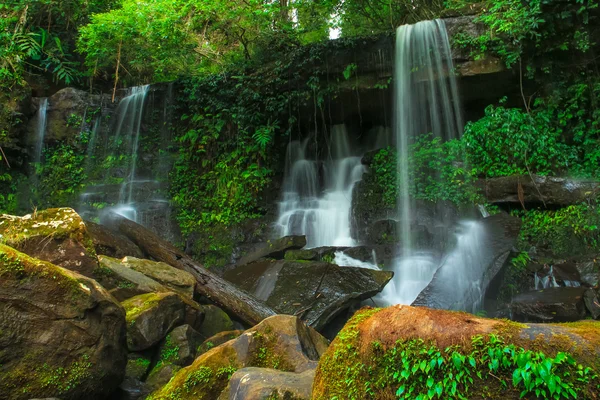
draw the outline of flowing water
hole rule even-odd
[[[157,109],[154,93],[162,88],[151,89],[150,85],[129,88],[113,111],[103,112],[95,116],[89,128],[89,138],[86,156],[86,172],[89,179],[85,192],[81,197],[78,211],[88,219],[101,219],[109,212],[114,212],[143,225],[153,230],[166,239],[174,239],[171,223],[171,206],[164,195],[171,161],[166,150],[171,139],[168,124],[171,113],[172,97],[172,84],[166,87]]]
[[[45,137],[46,131],[46,126],[48,103],[48,98],[41,98],[39,102],[39,107],[37,113],[37,124],[36,131],[37,131],[33,162],[37,164],[41,163]]]
[[[405,25],[398,28],[396,37],[395,82],[395,120],[394,125],[398,155],[398,180],[399,186],[398,211],[401,239],[401,247],[394,265],[393,289],[389,285],[379,297],[386,304],[411,304],[432,280],[436,273],[443,275],[443,284],[450,288],[448,294],[468,292],[472,303],[466,305],[461,299],[453,303],[457,309],[471,309],[479,307],[483,298],[480,277],[483,268],[482,245],[485,233],[480,223],[471,221],[459,223],[455,248],[440,260],[434,253],[414,249],[413,226],[419,222],[414,219],[418,214],[415,203],[411,198],[410,190],[412,185],[410,169],[411,145],[418,136],[430,133],[435,137],[450,140],[460,136],[463,128],[456,80],[453,74],[452,56],[444,22],[440,20],[420,22],[414,25]]]
[[[353,151],[344,125],[337,125],[332,128],[331,143],[326,161],[322,162],[309,155],[310,138],[302,142],[294,141],[288,145],[287,155],[286,176],[284,183],[283,198],[279,205],[279,217],[276,223],[279,236],[296,235],[306,235],[308,248],[324,246],[352,246],[356,244],[350,233],[350,212],[352,201],[352,190],[356,182],[360,180],[365,169],[361,162],[360,153]]]
[[[413,239],[411,233],[411,226],[415,207],[410,197],[411,180],[409,172],[410,146],[417,136],[429,133],[447,140],[460,136],[463,126],[460,109],[456,79],[452,73],[453,66],[450,46],[444,22],[440,20],[422,22],[412,25],[404,25],[397,28],[394,82],[395,118],[394,126],[398,153],[398,180],[400,188],[398,202],[403,253],[409,256],[413,248]]]

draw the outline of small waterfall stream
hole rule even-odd
[[[307,235],[307,247],[334,246],[352,246],[356,244],[350,233],[350,211],[352,200],[352,190],[355,183],[361,179],[364,170],[359,153],[353,153],[344,124],[332,127],[330,153],[326,162],[321,162],[308,154],[309,138],[302,142],[294,141],[288,145],[286,175],[282,200],[279,204],[279,218],[275,224],[280,236],[295,235]]]
[[[476,221],[466,221],[459,223],[455,248],[439,261],[434,255],[426,251],[414,250],[413,226],[419,222],[414,219],[418,212],[411,196],[410,153],[411,145],[417,136],[429,133],[444,140],[450,140],[460,136],[463,126],[459,103],[458,88],[453,72],[452,56],[444,21],[440,20],[420,22],[414,25],[405,25],[397,28],[395,72],[395,130],[398,153],[398,181],[399,185],[398,212],[400,220],[401,244],[400,255],[396,260],[394,268],[395,273],[393,288],[388,286],[380,296],[381,300],[388,304],[411,304],[438,272],[444,284],[452,288],[448,293],[469,293],[468,298],[473,300],[473,304],[458,304],[450,300],[455,309],[476,310],[481,306],[484,288],[480,287],[479,277],[484,266],[482,254],[485,234],[482,224]]]
[[[44,146],[44,142],[46,131],[47,112],[48,106],[48,98],[41,98],[39,102],[39,107],[37,113],[37,125],[36,129],[37,131],[33,162],[37,164],[41,163],[43,150]]]
[[[167,149],[170,138],[167,124],[171,114],[172,92],[172,84],[163,89],[145,85],[126,89],[125,93],[113,111],[106,115],[97,114],[90,127],[85,166],[89,181],[80,199],[79,213],[90,219],[102,219],[106,212],[114,212],[154,230],[167,239],[171,239],[171,207],[165,196],[167,178],[171,163]],[[164,91],[166,96],[155,99],[154,93],[158,90]],[[156,103],[161,108],[156,109]]]

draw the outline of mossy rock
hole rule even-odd
[[[237,369],[248,367],[256,367],[276,369],[283,371],[300,373],[314,369],[320,356],[327,349],[328,341],[296,317],[282,315],[278,315],[266,319],[237,338],[214,348],[196,358],[192,365],[181,370],[162,388],[151,395],[148,399],[155,400],[164,399],[193,400],[216,400],[227,386],[230,378]]]
[[[192,363],[202,342],[201,335],[188,324],[174,328],[163,340],[158,347],[159,362],[166,364],[170,363],[181,366],[186,366]]]
[[[416,398],[420,395],[438,396],[442,398],[489,399],[505,399],[536,398],[536,388],[550,396],[550,387],[561,381],[561,389],[584,399],[595,399],[599,382],[596,372],[600,370],[600,322],[588,321],[564,324],[523,324],[502,320],[481,318],[465,313],[399,305],[382,309],[363,308],[357,312],[338,335],[320,361],[315,378],[312,395],[315,400],[336,398],[361,399],[368,393],[368,398],[377,399],[404,398]],[[527,376],[532,386],[525,388],[523,376]],[[513,382],[513,377],[519,375],[518,379]]]
[[[302,260],[311,261],[315,261],[319,259],[319,254],[315,250],[309,249],[304,250],[290,250],[286,251],[284,258],[285,260],[292,261]]]
[[[235,339],[241,335],[244,332],[240,330],[235,330],[231,331],[227,331],[221,332],[205,340],[197,349],[197,356],[205,353],[213,348],[218,346],[231,340]]]
[[[175,268],[165,263],[131,257],[127,256],[121,260],[122,264],[127,267],[143,274],[175,292],[192,300],[196,283],[194,276],[188,272]]]
[[[201,305],[202,309],[204,312],[205,317],[199,332],[204,339],[209,338],[221,332],[230,331],[234,329],[232,320],[225,311],[213,305]]]
[[[228,386],[222,393],[218,400],[311,400],[311,395],[312,383],[314,379],[315,370],[308,370],[301,373],[286,372],[265,368],[260,368],[250,367],[238,370],[233,375]]]
[[[79,274],[43,261],[35,259],[4,245],[0,245],[0,391],[2,399],[15,400],[57,396],[64,400],[87,398],[104,398],[114,391],[125,375],[127,356],[125,336],[125,312],[109,293],[96,282]]]
[[[168,288],[143,274],[135,270],[130,268],[120,260],[102,255],[98,257],[100,265],[98,270],[95,272],[96,280],[112,294],[117,300],[122,301],[141,294],[145,294],[157,292],[171,292]]]
[[[170,292],[164,293],[152,293],[136,296],[123,302],[122,304],[126,311],[127,333],[127,344],[130,351],[138,351],[147,349],[153,346],[163,339],[171,329],[184,321],[185,309],[185,305],[178,294]]]
[[[71,208],[57,208],[40,211],[21,217],[4,214],[0,216],[0,241],[5,244],[33,257],[46,261],[89,277],[94,278],[98,267],[98,262],[92,240],[87,231],[86,225],[79,215]]]
[[[128,360],[126,370],[126,377],[131,378],[138,380],[142,380],[148,373],[151,365],[151,359],[143,354],[139,353],[128,353]]]

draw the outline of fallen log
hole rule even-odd
[[[216,304],[222,307],[249,325],[253,326],[259,323],[264,319],[277,313],[264,303],[253,296],[231,284],[205,268],[190,257],[146,228],[116,213],[109,213],[102,222],[107,226],[121,233],[131,240],[145,253],[154,259],[191,273],[197,280],[196,290]]]

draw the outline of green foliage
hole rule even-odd
[[[103,1],[95,0],[91,1],[75,0],[64,1],[36,0],[8,0],[0,4],[0,87],[10,87],[17,85],[23,85],[27,76],[38,74],[46,74],[52,77],[54,81],[69,85],[77,81],[81,75],[77,62],[71,51],[74,39],[78,26],[87,22],[88,16],[92,13],[105,10],[113,5],[115,1]]]
[[[473,168],[475,174],[489,177],[506,176],[516,174],[525,174],[529,171],[542,175],[553,174],[566,171],[570,163],[574,161],[575,156],[571,148],[563,142],[559,131],[552,129],[550,112],[545,108],[530,114],[518,109],[509,109],[502,107],[487,106],[484,117],[475,122],[468,123],[465,129],[463,139],[467,148],[467,161]]]
[[[375,382],[374,386],[393,384],[398,385],[395,396],[400,399],[420,399],[449,398],[456,399],[467,398],[471,387],[478,386],[477,380],[490,379],[499,379],[502,388],[507,389],[511,386],[520,391],[520,397],[531,395],[545,399],[576,398],[584,386],[596,377],[593,371],[578,364],[570,355],[560,352],[553,359],[540,352],[524,349],[512,344],[505,344],[502,339],[494,335],[488,337],[478,336],[472,337],[472,350],[468,353],[456,346],[449,347],[443,351],[432,345],[428,345],[419,339],[399,342],[393,348],[382,354],[387,373],[382,382]]]
[[[409,165],[410,193],[413,198],[435,202],[443,200],[459,204],[483,202],[473,185],[473,178],[471,170],[465,167],[462,161],[464,159],[462,142],[458,140],[444,142],[439,138],[434,138],[430,135],[422,135],[411,145]],[[389,206],[394,206],[398,197],[399,186],[397,170],[397,154],[394,148],[389,147],[376,152],[371,167],[375,174],[377,184],[383,188],[383,202]]]
[[[44,151],[45,162],[41,165],[36,165],[36,174],[39,180],[37,191],[38,206],[48,207],[49,206],[68,206],[73,204],[84,184],[86,177],[84,166],[84,155],[72,146],[64,143],[54,148],[51,148]]]
[[[523,248],[527,246],[535,246],[539,251],[559,255],[569,255],[575,252],[580,254],[600,249],[600,211],[597,205],[584,203],[577,205],[573,205],[557,210],[535,210],[523,211],[516,213],[522,217],[523,223],[520,235],[520,246]]]

